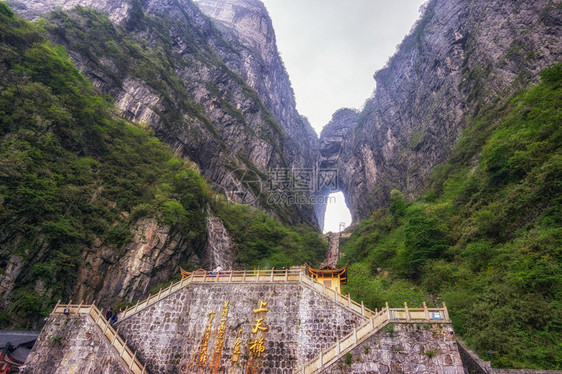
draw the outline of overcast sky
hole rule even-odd
[[[375,84],[373,77],[374,72],[382,68],[397,46],[419,17],[419,8],[426,0],[263,0],[272,19],[277,38],[278,47],[289,74],[296,97],[298,111],[307,117],[318,134],[336,110],[343,107],[360,108],[372,94]]]
[[[328,122],[335,111],[343,107],[360,108],[372,94],[375,87],[374,72],[382,68],[395,49],[419,17],[419,9],[426,0],[263,0],[272,19],[277,39],[277,45],[289,74],[296,97],[297,107],[300,113],[308,118],[318,134]],[[351,223],[351,217],[344,201],[343,194],[339,193],[328,204],[326,213],[324,232],[337,231],[340,222]]]

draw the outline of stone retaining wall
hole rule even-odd
[[[465,374],[454,338],[451,337],[452,326],[448,324],[414,324],[397,323],[390,324],[361,343],[335,363],[319,373],[326,374],[357,373],[380,373]]]
[[[299,283],[259,283],[201,284],[194,283],[117,324],[119,333],[133,350],[138,350],[138,356],[151,373],[196,373],[198,360],[202,355],[202,346],[207,345],[208,367],[212,359],[212,353],[220,345],[219,332],[224,305],[228,301],[228,312],[224,326],[224,342],[219,366],[227,368],[229,373],[244,373],[249,365],[249,342],[263,338],[264,351],[253,361],[257,372],[278,373],[289,373],[318,354],[319,350],[328,348],[339,338],[351,332],[353,327],[366,319]],[[238,360],[233,362],[233,348],[239,336],[241,354]],[[261,327],[267,326],[268,330],[251,333],[258,318],[263,318]],[[209,311],[215,311],[207,340],[205,334],[209,319]],[[260,306],[261,301],[267,302],[267,312],[254,313]],[[206,372],[201,367],[199,372]]]
[[[128,372],[123,361],[118,356],[114,349],[88,315],[52,315],[39,336],[25,364],[25,368],[21,372],[27,374],[53,374],[57,373],[74,374],[124,374]]]

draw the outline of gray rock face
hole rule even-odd
[[[262,100],[283,129],[285,138],[283,150],[291,166],[301,168],[312,168],[317,144],[317,136],[307,120],[297,112],[295,99],[289,78],[277,49],[275,34],[271,20],[265,7],[260,0],[199,0],[197,4],[203,12],[213,18],[227,39],[234,44],[242,43],[242,48],[238,48],[243,57],[236,60],[229,59],[227,55],[221,55],[231,69],[242,75],[246,82],[259,93]]]
[[[33,20],[40,18],[57,9],[69,10],[78,6],[97,10],[109,15],[112,20],[117,23],[121,23],[128,17],[128,13],[131,7],[131,2],[123,0],[107,1],[85,0],[50,0],[48,1],[38,0],[10,1],[5,2],[16,11],[22,17]]]
[[[152,217],[138,220],[132,241],[119,254],[112,248],[107,248],[98,241],[92,248],[86,249],[85,258],[79,270],[77,283],[73,293],[73,300],[97,300],[102,307],[108,307],[122,300],[130,301],[144,297],[152,287],[168,281],[178,273],[180,265],[188,261],[194,264],[200,264],[206,262],[204,248],[193,248],[191,243],[169,227],[161,225]]]
[[[237,253],[236,252],[233,240],[227,231],[223,223],[219,218],[210,216],[212,217],[207,217],[206,227],[207,227],[208,236],[205,248],[205,264],[209,270],[220,265],[225,270],[232,270],[235,262]]]
[[[423,17],[404,40],[385,68],[375,74],[376,90],[359,116],[355,130],[349,133],[342,144],[337,166],[342,186],[354,220],[367,217],[373,209],[385,203],[392,188],[398,188],[409,197],[418,196],[423,190],[431,170],[435,165],[446,161],[468,118],[487,105],[495,104],[494,98],[503,98],[531,82],[537,81],[540,70],[561,61],[562,13],[559,1],[551,2],[546,0],[497,2],[478,0],[432,0],[428,4]],[[320,140],[323,145],[325,136],[332,136],[328,126]]]

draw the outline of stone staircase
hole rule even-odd
[[[181,280],[172,284],[166,288],[160,289],[158,293],[148,297],[122,312],[118,322],[122,321],[143,310],[187,286],[193,283],[273,283],[288,282],[299,283],[315,291],[355,313],[363,317],[368,318],[375,316],[377,313],[365,307],[363,302],[358,303],[350,299],[349,295],[343,295],[306,275],[303,269],[298,268],[283,270],[264,270],[242,271],[232,271],[222,272],[218,275],[212,275],[208,272],[200,271],[202,272],[185,273]]]
[[[119,336],[117,332],[104,317],[101,311],[93,304],[89,305],[75,304],[61,304],[58,302],[51,314],[63,314],[70,315],[74,314],[87,316],[101,331],[103,336],[108,340],[110,344],[115,350],[118,357],[124,361],[128,373],[135,374],[142,374],[147,373],[145,364],[143,366],[136,356],[136,352],[134,352],[127,346],[126,342]]]
[[[294,372],[294,374],[318,374],[336,362],[366,340],[371,336],[378,332],[390,323],[450,323],[447,309],[445,303],[443,303],[443,308],[428,308],[424,302],[424,308],[408,308],[407,303],[404,304],[405,308],[390,308],[386,302],[386,307],[374,314],[370,315],[366,321],[358,327],[355,327],[351,333],[337,340],[335,344],[325,350],[319,352],[318,356]]]
[[[329,251],[324,262],[321,265],[321,267],[328,266],[333,267],[335,268],[340,257],[339,250],[340,237],[340,233],[339,232],[337,233],[333,233],[331,238],[330,241],[330,246]]]
[[[340,359],[367,339],[378,332],[390,323],[450,323],[447,309],[445,304],[440,308],[428,308],[424,302],[423,308],[409,308],[405,302],[403,308],[390,308],[387,303],[385,308],[373,311],[365,307],[363,303],[354,302],[348,295],[343,295],[306,275],[303,268],[293,268],[285,270],[230,271],[215,275],[203,271],[190,273],[185,273],[181,280],[137,303],[136,305],[125,310],[121,315],[119,323],[128,318],[191,284],[210,283],[274,283],[287,282],[298,283],[337,303],[352,312],[364,318],[364,322],[347,335],[339,339],[330,347],[322,351],[312,360],[294,372],[296,374],[317,374]]]

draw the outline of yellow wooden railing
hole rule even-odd
[[[424,302],[422,308],[408,308],[407,303],[404,304],[405,308],[390,308],[386,302],[386,307],[368,318],[365,322],[358,327],[354,327],[351,333],[337,340],[335,344],[325,350],[321,350],[315,358],[294,372],[296,374],[314,374],[326,367],[333,364],[358,345],[390,323],[450,323],[447,309],[445,303],[443,303],[443,308],[428,308]]]
[[[138,374],[142,374],[147,373],[146,369],[146,365],[142,365],[136,356],[136,352],[134,352],[127,346],[125,341],[119,336],[117,332],[110,324],[102,314],[102,312],[93,304],[89,305],[75,304],[61,304],[58,302],[51,314],[66,314],[70,315],[75,314],[87,315],[102,332],[102,333],[108,340],[111,345],[116,351],[119,357],[122,358],[125,363],[129,373]]]

